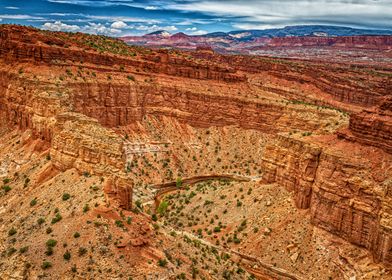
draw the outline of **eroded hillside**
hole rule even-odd
[[[0,275],[6,279],[167,279],[347,279],[354,276],[360,279],[386,279],[391,276],[392,251],[391,204],[392,153],[391,68],[240,56],[227,56],[203,52],[160,51],[128,46],[119,41],[101,36],[46,32],[24,27],[0,26],[0,123],[1,127],[0,174],[3,183],[0,195],[1,243]]]

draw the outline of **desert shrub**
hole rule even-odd
[[[19,251],[21,254],[26,253],[28,251],[29,247],[27,246],[20,248]]]
[[[70,252],[68,250],[64,253],[63,258],[68,261],[69,259],[70,261],[71,256]]]
[[[61,219],[62,221],[62,217],[60,213],[56,213],[55,217],[52,219],[51,223],[54,224],[60,221]]]
[[[37,198],[33,198],[35,199],[31,200],[30,205],[32,207],[36,205],[37,203]]]
[[[182,183],[182,178],[177,178],[176,183],[176,187],[179,188],[181,187],[183,182]]]
[[[71,196],[69,193],[64,193],[62,196],[62,200],[64,201],[68,200]]]
[[[85,204],[84,208],[83,206],[83,212],[85,213],[89,211],[90,209],[89,205],[88,204]]]
[[[41,219],[40,217],[37,221],[37,224],[40,225],[44,223],[45,221],[45,219],[41,217]]]
[[[48,241],[47,239],[46,246],[49,247],[55,247],[57,245],[57,241],[53,239],[49,239]]]
[[[10,180],[12,179],[6,178],[4,178],[3,180],[3,184],[7,184],[12,181]]]
[[[168,263],[166,259],[159,259],[158,261],[158,265],[162,267],[165,267],[167,264]]]
[[[80,247],[78,251],[79,256],[82,256],[86,254],[87,253],[87,249],[83,247]]]
[[[121,228],[125,226],[124,225],[122,221],[120,220],[116,220],[115,222],[116,226],[121,227]]]
[[[42,269],[48,269],[52,267],[52,263],[47,261],[44,261],[41,266]]]
[[[18,231],[14,228],[11,228],[8,233],[9,236],[12,236],[16,234],[17,232]]]
[[[167,209],[169,205],[167,201],[163,200],[162,200],[157,209],[157,211],[160,215],[164,215],[167,210]]]
[[[53,255],[54,249],[53,251],[53,247],[47,247],[47,250],[45,252],[46,255],[49,256]]]

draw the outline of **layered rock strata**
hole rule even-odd
[[[378,147],[392,154],[392,98],[389,98],[378,107],[371,109],[364,110],[361,112],[350,115],[349,130],[339,134],[341,137],[359,142],[361,143]]]
[[[310,111],[303,108],[289,106],[280,102],[258,101],[230,96],[189,91],[173,87],[156,85],[152,86],[132,83],[128,84],[116,84],[112,83],[102,84],[86,84],[75,85],[75,93],[72,98],[74,109],[83,114],[97,119],[103,124],[110,127],[122,126],[139,121],[146,115],[161,115],[174,117],[191,125],[200,127],[234,125],[247,129],[256,129],[267,133],[286,132],[295,129],[314,131],[326,129],[326,125],[330,120],[338,117],[339,113],[331,110],[319,111]]]
[[[130,66],[141,69],[150,73],[164,73],[170,75],[199,79],[215,80],[227,82],[236,82],[245,81],[246,77],[237,73],[229,67],[223,67],[213,63],[203,64],[199,64],[184,57],[179,57],[169,56],[166,51],[162,51],[151,54],[146,54],[138,58],[99,53],[91,48],[86,50],[86,47],[77,49],[68,49],[66,41],[52,36],[46,36],[35,29],[24,28],[24,31],[17,27],[6,27],[0,30],[0,58],[3,58],[7,63],[11,63],[15,61],[54,64],[66,64],[66,61],[87,63],[96,65],[109,66],[122,65],[123,67]]]
[[[391,225],[392,203],[390,175],[388,169],[381,177],[380,166],[392,163],[392,156],[379,150],[374,159],[367,159],[369,148],[365,147],[359,148],[335,139],[329,139],[328,142],[337,142],[329,148],[325,144],[310,140],[299,139],[283,136],[278,136],[275,142],[266,147],[262,163],[264,170],[263,180],[268,183],[277,183],[294,192],[294,200],[297,207],[303,209],[310,209],[312,223],[317,226],[345,239],[352,243],[370,250],[376,260],[392,266],[392,229]],[[357,154],[349,156],[345,150],[359,149]]]
[[[54,130],[50,153],[54,166],[61,170],[76,168],[78,171],[86,176],[93,174],[107,177],[104,190],[110,201],[112,201],[118,206],[126,209],[130,209],[133,183],[129,181],[124,173],[125,159],[122,139],[112,131],[101,126],[97,120],[75,113],[63,113],[58,116]]]

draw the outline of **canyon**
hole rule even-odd
[[[209,48],[201,47],[194,51],[129,46],[119,39],[76,33],[52,32],[12,25],[0,25],[0,177],[3,182],[0,197],[0,275],[6,279],[145,279],[254,279],[380,279],[391,279],[392,253],[392,68],[387,59],[380,63],[355,60],[355,54],[340,62],[329,52],[330,61],[314,60],[311,55],[305,59],[218,53]],[[386,57],[390,48],[390,36],[366,38],[318,38],[316,43],[346,50],[353,47]],[[297,38],[273,38],[268,42],[274,49],[293,45],[302,49],[313,46],[314,39]],[[157,186],[170,186],[170,191],[162,193]]]

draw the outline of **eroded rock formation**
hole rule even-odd
[[[350,118],[349,129],[346,131],[339,134],[341,137],[359,142],[365,144],[381,148],[390,153],[392,153],[392,98],[388,98],[378,107],[371,109],[364,110],[358,113],[352,114]]]
[[[75,113],[65,113],[57,116],[57,120],[53,135],[50,152],[54,166],[61,170],[75,168],[86,176],[92,174],[104,176],[107,180],[106,185],[104,189],[110,201],[115,201],[122,208],[129,209],[131,205],[132,183],[124,174],[125,164],[124,152],[122,139],[112,131],[105,128],[100,125],[97,120]]]
[[[391,102],[384,98],[390,94],[391,85],[388,81],[390,69],[377,69],[376,74],[367,68],[336,65],[332,66],[293,60],[276,60],[239,56],[223,56],[209,52],[200,53],[189,59],[184,54],[165,51],[141,52],[134,55],[121,55],[108,52],[102,53],[91,47],[74,42],[71,50],[62,36],[49,36],[43,31],[5,27],[0,30],[0,58],[4,63],[0,78],[0,121],[2,125],[32,131],[33,136],[51,144],[50,153],[54,166],[61,171],[73,168],[86,175],[95,174],[104,177],[104,191],[111,205],[130,209],[133,184],[125,174],[125,156],[123,139],[110,129],[136,124],[146,116],[169,116],[196,127],[223,126],[235,125],[241,128],[258,130],[270,136],[284,132],[299,132],[301,137],[280,135],[265,148],[263,161],[264,180],[269,183],[275,182],[294,192],[294,200],[297,208],[310,209],[313,224],[371,251],[377,260],[392,265],[392,222],[390,170],[385,171],[391,164],[392,129],[391,124]],[[350,141],[324,136],[347,122],[346,114],[333,109],[318,108],[314,105],[335,105],[339,108],[350,107],[351,115],[349,128],[338,133],[339,137]],[[34,77],[39,71],[32,72],[28,77],[9,68],[9,63],[35,65],[41,70],[50,65],[51,72],[42,74],[40,79]],[[248,80],[265,74],[274,78],[254,85]],[[291,91],[284,83],[300,85],[298,91]],[[359,111],[366,106],[378,106],[378,109]],[[90,77],[80,71],[85,65]],[[77,75],[67,67],[80,70]],[[200,80],[205,80],[205,87],[199,86]],[[108,73],[118,74],[115,80]],[[261,91],[260,95],[252,95],[255,91]],[[300,100],[311,100],[311,105]],[[140,76],[135,79],[130,73]],[[310,137],[311,132],[318,135]]]
[[[98,119],[101,123],[110,127],[123,126],[140,120],[146,115],[163,115],[177,118],[192,125],[204,127],[213,126],[237,125],[247,129],[255,129],[270,133],[275,133],[281,131],[289,131],[293,129],[312,130],[323,130],[329,119],[337,117],[338,113],[333,111],[313,112],[305,116],[302,109],[296,109],[280,103],[274,102],[253,101],[231,96],[225,96],[221,94],[209,94],[165,86],[152,85],[122,84],[107,83],[105,84],[91,84],[75,85],[76,89],[73,98],[73,102],[75,110],[88,116]]]
[[[354,144],[332,138],[322,141],[307,139],[294,139],[288,136],[278,136],[275,142],[266,147],[263,165],[265,172],[263,179],[269,183],[275,182],[294,192],[296,207],[304,209],[310,208],[312,223],[355,244],[369,249],[373,254],[376,260],[392,265],[392,229],[390,223],[390,218],[392,214],[390,188],[390,170],[383,174],[380,170],[384,164],[390,165],[392,161],[392,156],[380,150],[375,151],[368,147],[355,147]],[[369,153],[373,153],[373,157],[369,158]]]

